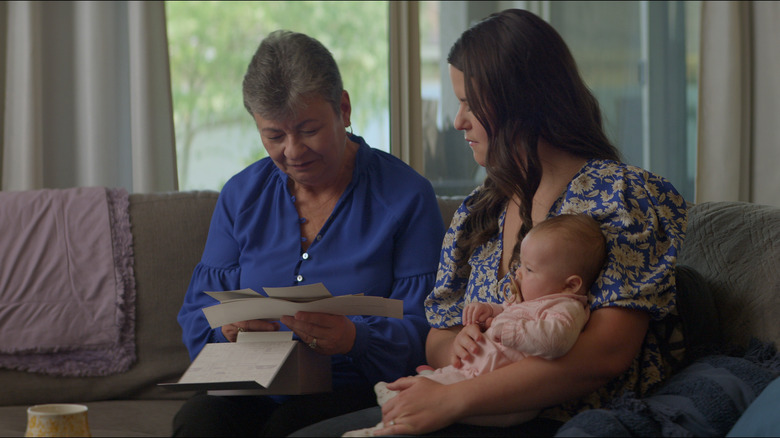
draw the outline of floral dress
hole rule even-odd
[[[592,159],[583,166],[548,212],[548,217],[564,214],[583,213],[590,215],[599,222],[607,243],[607,261],[601,274],[592,287],[588,297],[591,312],[603,307],[616,307],[645,310],[651,316],[651,327],[646,336],[640,353],[626,372],[595,392],[581,399],[566,403],[544,411],[541,416],[565,421],[581,410],[599,407],[622,392],[629,390],[643,396],[669,375],[671,359],[680,357],[683,351],[669,352],[670,339],[681,340],[680,326],[670,326],[669,321],[676,321],[676,295],[674,269],[678,252],[683,241],[687,224],[687,203],[670,182],[643,169],[615,161]],[[444,240],[434,289],[426,300],[426,317],[433,328],[445,328],[461,324],[461,314],[465,304],[473,301],[501,303],[514,269],[510,269],[504,278],[497,278],[502,252],[502,231],[476,249],[466,263],[459,245],[463,224],[469,213],[470,200],[484,188],[478,187],[464,201],[455,214]],[[506,208],[499,218],[499,230],[503,230]]]

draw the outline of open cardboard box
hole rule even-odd
[[[329,356],[319,354],[301,342],[292,340],[292,332],[241,332],[237,343],[219,343],[207,344],[177,383],[164,383],[159,385],[172,390],[206,390],[212,395],[289,395],[328,392],[332,389],[331,361]]]
[[[178,382],[161,384],[167,388],[177,390],[208,390],[210,394],[220,395],[281,394],[291,395],[331,391],[332,382],[330,357],[316,353],[301,342],[292,340],[292,331],[275,332],[241,332],[236,343],[213,343],[207,344]],[[398,318],[403,318],[403,301],[374,296],[350,295],[333,296],[322,283],[289,287],[264,287],[267,297],[249,289],[205,293],[217,300],[219,304],[204,308],[203,312],[212,328],[240,321],[255,319],[279,320],[283,315],[293,315],[299,311],[320,312],[341,315],[371,315]]]

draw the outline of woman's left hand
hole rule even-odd
[[[461,407],[458,398],[448,394],[448,388],[452,385],[444,385],[424,377],[405,377],[388,384],[388,389],[401,392],[386,402],[382,408],[382,422],[385,428],[375,432],[379,435],[420,435],[441,429],[454,423],[458,418],[457,412]]]
[[[356,329],[354,323],[345,316],[301,311],[292,316],[283,316],[280,321],[293,331],[304,342],[319,353],[327,355],[348,353],[353,347],[356,335]]]

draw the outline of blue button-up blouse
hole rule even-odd
[[[201,309],[218,303],[203,292],[249,288],[262,293],[262,287],[279,287],[322,282],[335,295],[359,293],[404,300],[404,319],[367,316],[350,316],[356,327],[355,343],[349,354],[332,356],[334,387],[357,383],[372,384],[380,380],[389,381],[413,373],[415,367],[425,361],[424,346],[429,327],[425,319],[423,301],[433,287],[444,230],[442,219],[431,184],[403,162],[390,154],[370,148],[360,136],[350,136],[359,146],[351,182],[342,195],[330,217],[306,251],[302,251],[299,216],[288,188],[287,177],[269,158],[259,160],[230,179],[221,191],[212,220],[202,259],[195,269],[178,318],[183,331],[183,339],[193,359],[207,342],[226,342],[220,328],[211,330]]]

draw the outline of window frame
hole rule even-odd
[[[421,141],[422,135],[422,104],[420,70],[419,13],[419,1],[390,1],[389,6],[389,63],[390,139],[390,152],[407,163],[419,173],[424,175],[423,146]]]

